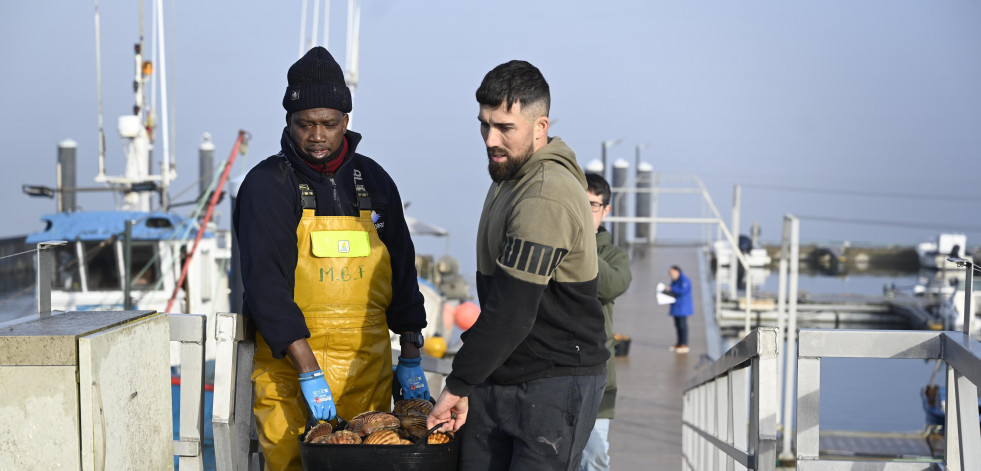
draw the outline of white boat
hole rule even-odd
[[[915,248],[921,267],[931,269],[950,268],[954,267],[953,263],[947,261],[948,257],[963,258],[973,261],[972,257],[966,254],[966,235],[959,233],[941,233],[935,239],[919,243]]]

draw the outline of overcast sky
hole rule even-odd
[[[802,222],[803,239],[912,244],[953,228],[967,233],[970,247],[981,243],[977,209],[981,203],[981,3],[972,0],[932,2],[902,0],[794,2],[562,1],[502,1],[492,2],[364,0],[361,21],[360,82],[355,94],[353,128],[365,136],[359,150],[381,162],[398,183],[409,214],[451,230],[450,252],[460,259],[466,273],[472,273],[477,220],[489,181],[473,92],[488,69],[513,58],[526,59],[539,67],[551,85],[553,133],[569,142],[583,165],[600,156],[601,141],[623,137],[608,156],[633,162],[636,145],[647,145],[641,156],[658,172],[700,175],[728,222],[734,184],[743,184],[741,233],[758,220],[766,240],[778,240],[783,213],[847,220],[886,221],[890,225],[862,225],[813,219]],[[299,54],[301,1],[167,2],[168,57],[179,177],[171,193],[175,202],[189,199],[197,186],[197,148],[203,132],[212,133],[219,158],[227,158],[239,128],[252,133],[249,153],[232,170],[235,177],[277,150],[285,113],[281,106],[287,69]],[[22,183],[54,185],[57,142],[70,137],[78,142],[78,186],[93,186],[98,160],[93,2],[38,0],[0,3],[0,144],[6,155],[0,175],[0,238],[41,229],[39,215],[54,211],[54,200],[30,198],[21,192]],[[122,173],[122,148],[114,122],[131,108],[132,46],[140,34],[138,1],[101,0],[103,86],[109,174]],[[347,1],[332,1],[329,50],[343,63]],[[662,197],[660,216],[701,216],[703,206],[692,196]],[[84,193],[77,200],[85,210],[112,209],[112,199]],[[697,237],[701,230],[664,228],[658,232],[673,237]],[[444,242],[417,239],[421,252],[443,252]],[[227,227],[231,212],[226,201],[219,222]],[[785,186],[824,192],[788,191]]]

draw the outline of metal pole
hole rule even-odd
[[[171,159],[169,145],[169,125],[166,64],[166,53],[164,37],[163,0],[157,0],[157,26],[160,72],[158,76],[161,95],[161,119],[162,161],[160,197],[161,201],[161,211],[165,212],[169,211],[169,200],[168,193],[170,184],[171,166]]]
[[[659,188],[659,182],[660,174],[655,172],[651,174],[653,178],[652,187],[651,210],[650,216],[656,219],[658,206]],[[656,241],[657,223],[652,221],[650,224],[650,232],[649,245],[653,246]]]
[[[781,245],[779,265],[777,309],[778,333],[778,342],[783,342],[786,335],[785,329],[786,325],[786,312],[788,265],[788,261],[790,229],[790,221],[785,218],[783,224],[782,240]],[[782,385],[782,378],[785,354],[785,349],[778,349],[777,354],[777,384]],[[782,408],[777,407],[777,422],[781,423]]]
[[[785,220],[790,220],[790,236],[791,240],[790,253],[789,302],[789,315],[787,331],[786,366],[786,372],[784,376],[788,381],[784,391],[783,444],[780,459],[785,460],[792,460],[795,456],[791,448],[792,413],[795,393],[794,382],[790,379],[795,377],[797,349],[796,340],[799,261],[799,220],[791,215],[786,215]]]
[[[970,336],[971,332],[970,325],[972,315],[971,314],[971,305],[973,293],[973,277],[974,265],[972,262],[968,262],[966,266],[965,289],[963,321],[963,332]]]
[[[305,45],[306,27],[307,19],[306,21],[307,4],[307,0],[302,0],[301,7],[301,19],[298,58],[302,57],[304,54],[306,49]]]
[[[734,185],[732,216],[732,221],[731,232],[738,242],[739,235],[739,222],[740,216],[739,212],[740,202],[740,185]],[[733,252],[730,264],[730,282],[729,287],[730,299],[737,299],[738,287],[737,283],[738,277],[738,265],[735,252],[739,251],[738,243],[733,248]]]
[[[722,294],[721,284],[718,276],[720,271],[721,261],[719,257],[715,257],[715,300],[715,318],[717,322],[720,317],[722,297],[721,292]],[[721,240],[721,234],[717,239]]]
[[[105,148],[106,150],[104,128],[102,90],[101,51],[101,36],[100,17],[98,0],[95,0],[95,33],[96,59],[97,103],[97,114],[99,147],[98,164],[98,174],[95,181],[104,181],[105,175]]]
[[[125,225],[123,246],[124,250],[123,256],[124,260],[123,274],[124,280],[124,310],[128,311],[133,310],[132,291],[132,232],[133,220],[126,220]]]
[[[601,157],[603,168],[601,175],[605,179],[609,180],[606,174],[608,166],[607,165],[607,149],[617,144],[622,141],[622,138],[617,138],[602,142],[602,148]]]
[[[37,305],[39,316],[44,317],[50,315],[51,309],[51,288],[53,277],[53,270],[55,259],[53,251],[47,250],[56,244],[40,243],[37,246],[37,270],[36,274],[37,294]]]
[[[604,141],[601,145],[601,161],[603,169],[600,175],[606,178],[607,162],[607,143],[608,141]]]
[[[199,198],[206,198],[214,176],[214,152],[215,148],[210,133],[204,133],[202,137],[202,141],[199,147]]]
[[[750,268],[747,268],[745,280],[746,286],[745,291],[746,295],[745,297],[746,303],[744,329],[744,337],[750,333],[752,297],[752,273]]]
[[[330,11],[330,0],[325,0],[324,5],[325,13],[324,11],[323,43],[323,47],[329,50],[328,43],[329,39],[328,35],[329,31]]]

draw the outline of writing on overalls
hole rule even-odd
[[[365,265],[359,265],[356,267],[341,267],[335,270],[335,267],[321,268],[319,274],[321,282],[341,282],[356,281],[365,278]]]

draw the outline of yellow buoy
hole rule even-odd
[[[436,358],[443,358],[447,349],[446,341],[439,335],[426,339],[422,348],[422,349],[426,354]]]

